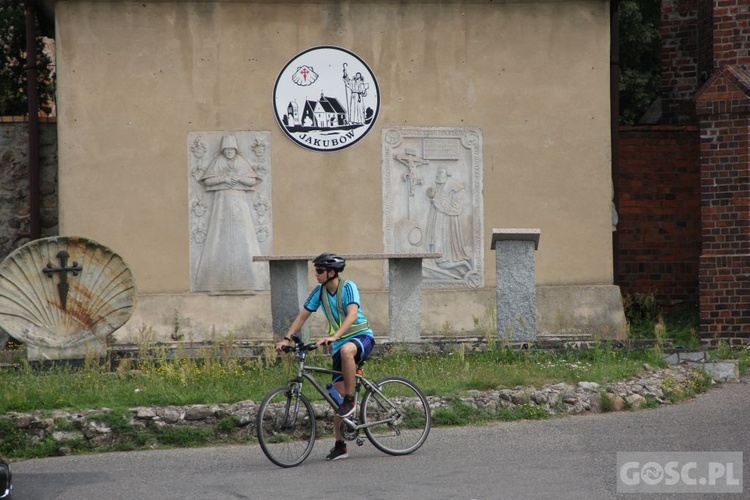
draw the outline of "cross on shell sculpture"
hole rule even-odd
[[[92,240],[80,237],[51,237],[32,241],[16,250],[0,263],[0,328],[13,338],[25,343],[29,360],[82,358],[91,353],[104,354],[106,347],[107,337],[127,322],[135,308],[136,285],[132,273],[122,258],[107,247]]]

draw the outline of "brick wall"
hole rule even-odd
[[[700,162],[700,195],[702,224],[700,234],[699,284],[701,335],[704,341],[713,342],[719,339],[742,343],[750,338],[750,67],[750,0],[662,0],[662,82],[663,114],[661,124],[698,125],[700,132],[699,150],[695,160]]]
[[[662,23],[660,31],[662,42],[662,76],[661,80],[662,92],[662,115],[660,123],[664,125],[694,124],[694,105],[691,100],[699,85],[698,64],[698,52],[699,35],[696,27],[699,4],[704,0],[662,0]]]
[[[713,342],[724,341],[734,344],[741,344],[750,337],[750,277],[750,255],[705,255],[701,257],[700,282],[700,309],[701,337]]]
[[[725,65],[740,64],[750,64],[750,2],[746,0],[714,0],[713,21],[713,56],[715,67],[721,67]]]
[[[702,250],[700,272],[700,287],[701,335],[705,338],[737,340],[750,337],[750,114],[731,112],[737,109],[748,109],[750,102],[747,96],[721,83],[702,95],[697,106],[701,113],[702,201]],[[728,113],[714,113],[722,110]]]
[[[698,300],[698,280],[700,249],[700,180],[699,137],[697,127],[641,126],[637,127],[621,127],[619,133],[618,196],[618,238],[616,279],[624,294],[654,293],[661,304],[666,307],[684,302],[695,304]]]
[[[702,179],[703,186],[702,195],[702,255],[715,255],[741,253],[750,253],[750,183],[748,177],[748,164],[750,141],[750,115],[739,117],[735,115],[715,115],[701,122],[701,154],[704,164]]]

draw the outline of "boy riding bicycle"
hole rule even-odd
[[[318,284],[311,293],[281,342],[276,345],[277,350],[292,343],[292,335],[298,333],[312,313],[322,306],[329,325],[329,336],[316,340],[316,346],[332,345],[333,364],[332,370],[341,371],[343,375],[333,375],[334,386],[343,396],[343,402],[334,416],[335,444],[325,460],[336,460],[348,457],[347,447],[340,430],[341,420],[355,414],[354,395],[355,376],[357,364],[369,357],[375,344],[372,330],[360,307],[360,297],[358,288],[354,282],[340,278],[339,273],[343,272],[346,263],[344,258],[332,253],[323,253],[314,259],[313,263]]]

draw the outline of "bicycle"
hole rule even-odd
[[[413,382],[401,377],[386,377],[374,382],[364,377],[361,362],[357,367],[355,383],[355,401],[359,410],[351,417],[342,419],[340,426],[344,440],[355,441],[361,447],[365,441],[359,434],[363,430],[367,438],[378,450],[391,455],[407,455],[419,449],[427,439],[431,426],[431,413],[427,398]],[[315,377],[315,373],[334,375],[342,373],[331,369],[305,365],[308,352],[318,348],[314,343],[303,343],[299,336],[293,335],[294,345],[283,346],[282,350],[288,353],[293,352],[296,356],[297,374],[287,385],[274,389],[267,394],[260,405],[256,419],[257,437],[263,452],[270,461],[281,467],[293,467],[302,463],[312,452],[317,432],[316,415],[312,404],[302,391],[304,381],[308,381],[335,411],[339,406]],[[360,403],[357,396],[365,389]]]

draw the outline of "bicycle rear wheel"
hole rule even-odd
[[[362,398],[360,416],[363,425],[379,422],[364,428],[367,437],[376,448],[391,455],[407,455],[418,449],[427,439],[431,425],[431,415],[427,398],[417,386],[409,380],[399,377],[386,377],[376,382],[377,392],[369,389]]]
[[[294,395],[291,386],[277,388],[266,395],[259,408],[256,421],[257,435],[262,450],[269,460],[281,467],[292,467],[300,464],[308,457],[312,450],[314,443],[316,431],[315,419],[312,405],[303,394]]]

